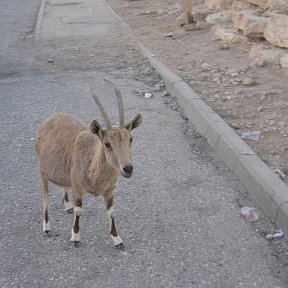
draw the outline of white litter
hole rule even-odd
[[[255,141],[259,140],[260,136],[260,133],[262,132],[258,131],[254,131],[250,132],[243,132],[241,136],[241,139],[247,140],[251,140]]]
[[[254,207],[242,207],[240,212],[241,216],[243,216],[246,220],[250,222],[254,222],[258,220],[259,216],[259,211]]]
[[[277,239],[285,237],[284,236],[284,234],[282,230],[277,230],[272,234],[270,234],[266,235],[266,239],[269,240]]]
[[[153,95],[153,94],[149,92],[146,92],[144,95],[145,98],[148,99],[154,96]]]

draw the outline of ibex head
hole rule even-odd
[[[119,89],[110,81],[103,79],[113,87],[116,95],[119,109],[120,126],[112,125],[109,118],[100,101],[92,90],[92,95],[102,115],[106,125],[106,129],[102,128],[102,126],[95,120],[93,120],[90,126],[90,130],[99,137],[101,143],[105,152],[106,158],[113,167],[118,170],[119,169],[122,175],[127,178],[131,178],[133,171],[133,167],[131,161],[130,148],[132,141],[132,137],[130,132],[141,124],[142,120],[142,116],[138,113],[131,121],[125,123],[124,118],[124,114],[123,101],[121,93]]]

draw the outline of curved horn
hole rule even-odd
[[[120,127],[123,128],[124,128],[125,125],[124,120],[124,111],[123,100],[121,92],[115,85],[114,83],[109,80],[105,79],[103,79],[106,83],[110,84],[114,89],[115,94],[117,98],[118,105],[119,111],[119,115]]]
[[[91,93],[93,98],[99,109],[105,122],[107,130],[112,130],[112,125],[109,118],[107,113],[106,112],[99,99],[96,95],[94,91],[91,88],[89,84],[88,89]]]

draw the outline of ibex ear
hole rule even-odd
[[[142,116],[139,112],[134,118],[134,119],[129,122],[125,125],[125,128],[129,131],[133,130],[134,129],[140,125],[142,121]]]
[[[102,139],[104,134],[103,131],[102,127],[101,126],[96,120],[93,120],[90,125],[90,129],[92,133],[96,134],[100,139]]]

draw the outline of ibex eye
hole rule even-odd
[[[112,149],[111,145],[109,144],[111,143],[106,143],[104,144],[107,149]]]

